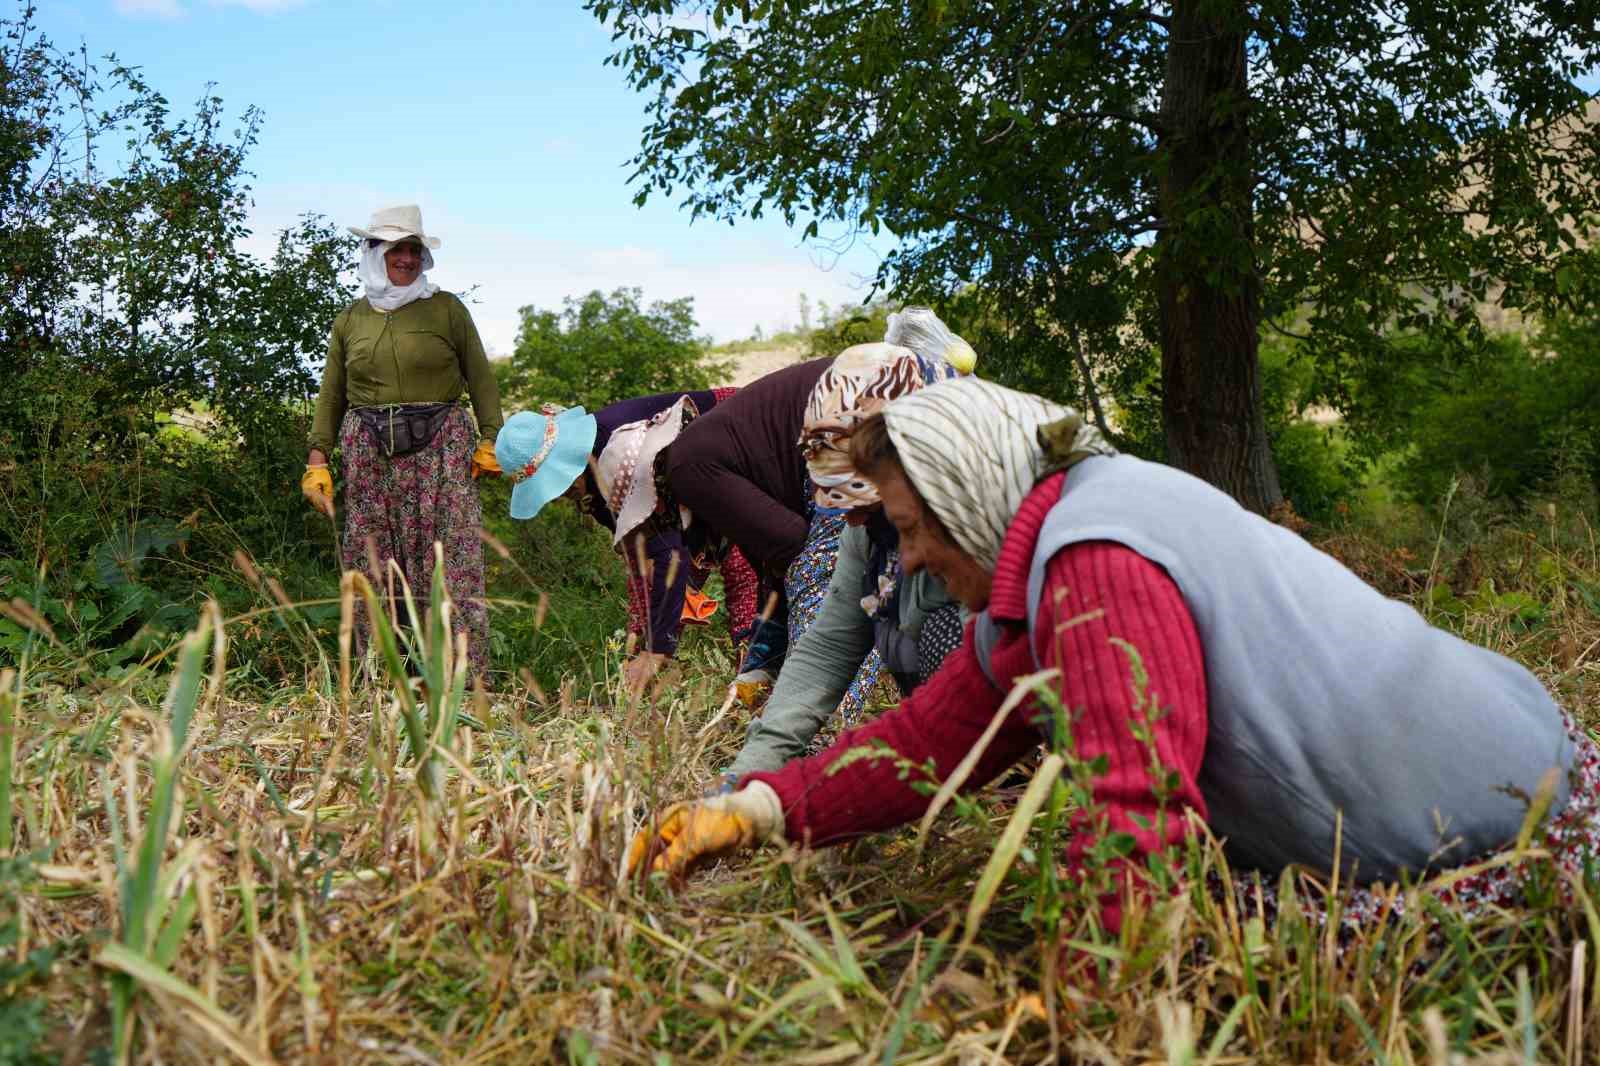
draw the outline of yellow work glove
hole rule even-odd
[[[471,477],[476,480],[482,473],[497,476],[503,474],[495,454],[494,442],[487,440],[481,440],[470,460]]]
[[[302,477],[301,485],[302,493],[310,504],[317,510],[332,518],[334,513],[333,494],[333,482],[327,464],[308,464]]]
[[[647,827],[634,836],[628,855],[628,872],[631,877],[642,868],[680,878],[701,862],[769,842],[783,842],[784,819],[781,804],[775,791],[764,782],[755,780],[736,792],[693,801],[674,803],[661,812],[652,827]]]
[[[773,688],[775,680],[771,671],[763,668],[739,673],[729,687],[727,698],[743,707],[753,709],[763,704]]]

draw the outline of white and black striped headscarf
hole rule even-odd
[[[963,550],[992,572],[1008,526],[1029,491],[1045,475],[1087,454],[1115,454],[1115,449],[1070,407],[971,377],[937,383],[890,403],[884,410],[886,428],[910,481]],[[1068,430],[1071,438],[1046,448],[1039,433],[1047,425]]]

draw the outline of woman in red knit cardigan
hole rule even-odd
[[[634,838],[629,866],[680,875],[700,861],[766,842],[827,844],[909,822],[925,813],[930,795],[901,778],[903,765],[926,766],[943,782],[987,731],[1016,679],[1046,668],[1071,720],[1073,754],[1084,761],[1106,760],[1093,792],[1104,817],[1075,827],[1068,862],[1076,862],[1100,832],[1126,833],[1136,841],[1132,863],[1190,833],[1189,811],[1208,823],[1237,867],[1275,875],[1289,865],[1331,871],[1357,885],[1472,863],[1515,839],[1533,801],[1550,807],[1544,842],[1559,863],[1577,872],[1600,839],[1600,752],[1522,666],[1431,626],[1407,604],[1385,598],[1330,557],[1193,476],[1118,454],[1066,407],[974,379],[939,383],[895,402],[858,429],[851,446],[855,467],[878,485],[886,513],[899,532],[905,573],[927,568],[978,617],[936,675],[898,707],[815,756],[743,778],[732,794],[671,805]],[[1026,699],[1000,723],[965,786],[978,788],[1050,737],[1051,716]],[[1453,897],[1499,901],[1515,892],[1515,867],[1506,865],[1452,884]],[[1167,779],[1158,789],[1150,780],[1151,744]],[[861,750],[886,747],[899,757],[861,757]],[[1139,712],[1141,694],[1162,709],[1157,716]],[[1135,727],[1151,718],[1148,742],[1135,739]]]

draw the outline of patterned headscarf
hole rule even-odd
[[[1115,449],[1071,408],[971,377],[933,385],[888,406],[884,411],[886,428],[910,481],[964,551],[992,572],[1006,531],[1026,495],[1042,477],[1090,455],[1115,455]]]
[[[683,428],[699,414],[698,409],[689,395],[684,395],[668,408],[647,419],[627,423],[614,429],[595,465],[596,482],[614,519],[614,544],[620,541],[658,510],[659,500],[654,470],[656,457],[677,438]]]
[[[875,505],[880,501],[876,486],[857,472],[849,459],[849,439],[860,422],[884,407],[889,401],[908,395],[929,384],[956,376],[957,372],[947,361],[923,359],[910,349],[884,342],[855,345],[840,352],[832,366],[821,375],[808,400],[799,444],[815,489],[816,506],[835,511]]]

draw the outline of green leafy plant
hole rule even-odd
[[[45,852],[24,856],[9,856],[9,840],[0,840],[0,1066],[43,1066],[55,1060],[42,1049],[47,1031],[47,1005],[43,999],[31,993],[49,974],[58,953],[52,946],[35,946],[20,958],[15,956],[19,940],[18,895],[34,879],[34,866],[49,857]],[[0,817],[10,818],[5,803],[0,805]],[[0,686],[11,680],[8,676],[0,679]]]
[[[551,401],[564,405],[579,403],[592,410],[627,398],[670,391],[709,388],[725,368],[706,353],[709,342],[698,335],[691,297],[642,305],[642,292],[636,288],[619,288],[608,294],[595,290],[581,297],[567,297],[560,311],[527,307],[521,309],[522,320],[512,357],[499,372],[504,393],[520,403]]]

